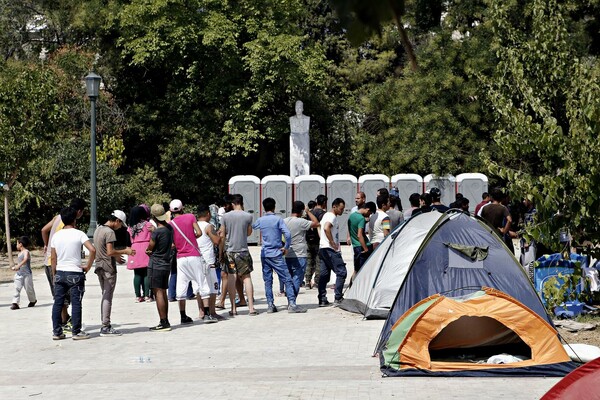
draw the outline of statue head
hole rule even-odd
[[[298,117],[302,115],[303,113],[303,102],[299,100],[295,102],[295,110],[296,114]]]

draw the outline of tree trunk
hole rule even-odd
[[[401,43],[407,54],[412,71],[416,71],[419,69],[418,66],[416,56],[412,45],[401,21],[401,17],[398,13],[397,10],[393,9],[394,19],[395,22],[399,31]]]
[[[7,252],[10,269],[14,266],[14,261],[13,261],[11,241],[10,234],[9,211],[8,195],[9,187],[4,185],[4,202],[5,224],[6,239],[7,247]]]

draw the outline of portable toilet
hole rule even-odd
[[[292,204],[292,184],[293,182],[291,177],[287,175],[271,175],[263,177],[261,181],[261,200],[270,197],[276,200],[276,204],[275,213],[283,218],[290,216]],[[264,212],[261,203],[261,216]]]
[[[457,175],[456,179],[457,193],[460,193],[469,200],[469,211],[474,212],[476,206],[482,199],[482,194],[488,191],[488,179],[486,175],[479,173],[465,173]]]
[[[424,187],[425,191],[429,191],[431,188],[436,187],[440,190],[442,195],[441,200],[442,204],[447,206],[451,203],[455,201],[456,187],[456,180],[454,176],[450,175],[441,176],[437,176],[430,174],[424,177]]]
[[[410,195],[414,193],[423,194],[423,178],[417,174],[412,174],[406,173],[404,174],[397,174],[391,177],[391,187],[396,187],[399,192],[399,197],[402,202],[403,208],[406,209],[410,208],[410,204],[409,199]]]
[[[366,195],[366,201],[371,201],[376,202],[376,194],[378,189],[385,188],[389,190],[390,186],[390,180],[387,175],[379,174],[367,174],[359,177],[358,182],[358,190],[364,192]]]
[[[244,199],[244,208],[246,212],[252,214],[254,222],[260,215],[261,206],[260,201],[260,180],[258,177],[250,175],[238,175],[229,179],[229,194],[241,194]],[[257,244],[259,241],[259,232],[253,230],[252,235],[248,237],[248,244]]]
[[[327,186],[328,210],[330,210],[332,202],[335,198],[342,198],[345,202],[345,208],[342,215],[338,216],[339,232],[339,237],[340,243],[345,243],[348,233],[347,223],[350,211],[355,204],[354,200],[357,190],[357,179],[355,176],[346,174],[330,175],[326,181]]]
[[[310,200],[315,200],[318,195],[326,193],[325,188],[325,180],[322,176],[316,175],[304,175],[298,176],[294,179],[294,200],[304,202],[306,206]]]

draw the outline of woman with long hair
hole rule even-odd
[[[134,278],[133,282],[136,299],[136,302],[151,302],[149,283],[148,274],[147,276],[148,269],[149,257],[146,250],[150,241],[152,231],[155,229],[149,220],[150,214],[148,206],[144,204],[131,208],[128,231],[131,237],[132,243],[131,247],[135,250],[135,255],[128,258],[127,268],[134,270]]]

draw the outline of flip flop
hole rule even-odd
[[[238,315],[238,313],[236,312],[234,313],[233,311],[229,311],[229,315],[232,317],[236,315]]]
[[[225,308],[224,306],[220,305],[215,305],[216,310],[217,309],[224,310]]]
[[[259,312],[258,311],[255,311],[251,312],[247,315],[251,316],[255,316],[259,315]]]

